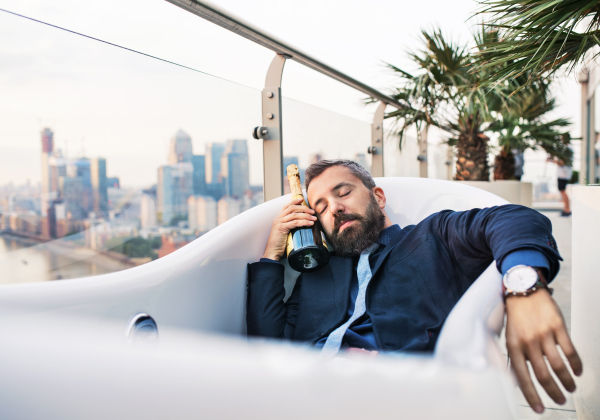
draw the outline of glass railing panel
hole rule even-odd
[[[412,129],[404,133],[401,143],[398,134],[398,128],[396,122],[392,120],[384,120],[384,175],[387,177],[419,177],[419,162],[417,158],[419,154],[419,148],[416,136]]]
[[[263,202],[262,169],[262,143],[250,138],[251,129],[261,121],[261,92],[256,90],[206,74],[135,53],[5,13],[0,13],[0,30],[6,42],[0,44],[0,54],[7,58],[0,73],[0,284],[74,278],[114,272],[145,263],[171,253],[244,210]]]
[[[304,183],[304,171],[310,164],[323,159],[349,159],[357,162],[370,171],[371,169],[372,157],[368,152],[368,148],[371,144],[371,125],[366,122],[288,98],[284,97],[282,105],[283,142],[284,170],[291,163],[297,164],[300,170],[301,179]],[[288,179],[284,179],[284,192],[289,193]]]

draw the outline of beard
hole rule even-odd
[[[372,193],[371,198],[364,217],[358,214],[341,213],[336,216],[332,232],[328,233],[328,240],[334,247],[337,255],[345,257],[354,257],[360,255],[362,251],[375,242],[383,228],[385,224],[385,216],[377,203]],[[351,220],[357,221],[341,231],[339,230],[342,224]]]

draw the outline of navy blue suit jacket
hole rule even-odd
[[[548,280],[553,279],[558,271],[560,258],[552,234],[551,222],[538,212],[522,206],[506,205],[495,207],[458,212],[447,210],[432,215],[416,225],[410,225],[400,230],[385,248],[372,269],[373,275],[367,290],[366,309],[371,321],[378,348],[383,351],[425,351],[432,350],[445,320],[454,306],[469,287],[495,259],[499,266],[507,254],[520,249],[532,249],[541,252],[550,263]],[[315,272],[300,275],[288,300],[284,304],[284,266],[268,262],[258,262],[248,265],[247,322],[248,335],[288,339],[313,344],[341,325],[347,318],[353,264],[352,259],[332,255],[329,265]]]

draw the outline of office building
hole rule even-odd
[[[107,180],[107,187],[110,188],[115,188],[119,189],[120,187],[120,181],[118,177],[108,177]]]
[[[59,178],[62,177],[67,176],[66,172],[67,162],[62,156],[62,155],[59,149],[58,151],[54,152],[52,156],[50,156],[49,161],[49,203],[51,203],[53,199],[57,197],[59,189]]]
[[[70,220],[81,220],[85,218],[88,210],[86,201],[84,198],[84,190],[85,190],[83,178],[79,177],[70,177],[60,177],[59,179],[60,197],[64,200],[66,212],[66,218]]]
[[[193,177],[193,187],[194,195],[204,195],[207,193],[206,184],[206,174],[205,155],[192,155]]]
[[[190,196],[188,200],[188,227],[191,229],[200,231],[202,233],[209,231],[217,226],[217,203],[211,196]]]
[[[91,159],[90,164],[90,170],[93,199],[93,211],[95,212],[97,217],[106,217],[108,214],[108,198],[107,187],[106,164],[106,159],[102,158],[97,158],[95,159]]]
[[[48,206],[49,208],[51,187],[50,182],[50,164],[49,160],[53,153],[54,147],[54,134],[50,128],[44,128],[41,133],[42,152],[41,159],[41,185],[42,189],[41,194],[41,212],[42,216],[47,216]]]
[[[157,212],[156,205],[154,197],[148,194],[143,194],[141,198],[140,205],[140,219],[142,228],[151,228],[157,226]]]
[[[82,218],[87,218],[90,211],[93,211],[94,207],[93,193],[91,171],[91,163],[89,159],[85,158],[79,158],[68,162],[66,166],[66,173],[68,178],[77,179],[81,182],[82,193],[77,199],[77,206],[81,208],[84,212]],[[68,199],[63,196],[66,201]]]
[[[210,143],[206,145],[205,161],[206,169],[206,184],[216,184],[221,182],[220,176],[221,172],[221,157],[225,149],[225,144],[219,143]]]
[[[193,194],[193,167],[190,161],[173,165],[163,166],[158,169],[157,198],[157,221],[163,225],[170,225],[176,218],[183,219],[187,219],[188,213],[188,208],[187,201],[189,196]]]
[[[241,200],[227,196],[223,196],[218,202],[217,208],[218,212],[218,224],[220,225],[223,223],[241,213]]]
[[[236,198],[241,199],[249,188],[249,158],[246,140],[228,140],[224,151],[221,157],[221,178],[225,185],[224,194]]]
[[[190,136],[181,129],[171,138],[169,148],[168,163],[172,165],[185,162],[192,163],[192,141]]]

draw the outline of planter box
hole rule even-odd
[[[479,188],[492,193],[500,197],[505,199],[511,203],[532,207],[532,198],[533,190],[532,183],[513,180],[505,180],[501,181],[454,181]]]
[[[600,419],[600,257],[600,186],[573,186],[572,205],[573,216],[572,227],[572,260],[571,329],[573,342],[583,362],[583,376],[577,379],[577,390],[574,394],[574,400],[579,420]]]

